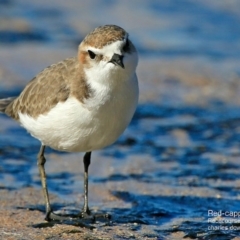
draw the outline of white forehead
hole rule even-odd
[[[100,54],[106,56],[111,56],[115,53],[117,54],[121,54],[122,50],[123,47],[126,42],[126,37],[125,39],[116,41],[104,46],[103,48],[99,49],[100,48],[95,48],[91,46],[88,47],[87,50],[90,50],[97,54]]]

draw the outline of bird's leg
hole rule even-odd
[[[41,180],[43,191],[46,207],[46,215],[45,220],[48,221],[56,220],[59,221],[67,221],[72,220],[72,217],[66,216],[56,215],[58,214],[53,213],[50,204],[48,190],[46,180],[46,175],[44,167],[46,160],[44,156],[45,145],[42,145],[38,154],[38,166]],[[78,225],[84,227],[88,227],[84,224],[79,222]]]
[[[39,152],[38,155],[38,166],[41,180],[43,191],[46,207],[46,218],[44,218],[48,221],[49,219],[50,221],[49,216],[51,212],[51,208],[50,204],[48,191],[47,186],[46,179],[46,175],[44,167],[44,165],[46,161],[45,156],[44,158],[44,154],[45,146],[43,145],[42,144]]]
[[[90,216],[91,212],[88,206],[88,169],[91,162],[91,152],[86,152],[83,159],[84,165],[84,203],[83,208],[81,213],[81,217],[84,218],[92,218],[94,221],[99,218],[102,218],[110,220],[111,218],[112,217],[108,214],[103,214],[101,213],[95,214],[92,216]]]
[[[72,221],[75,219],[79,218],[79,214],[77,218],[77,216],[68,216],[58,215],[52,212],[52,210],[50,204],[49,197],[46,180],[46,175],[44,167],[46,160],[44,156],[45,145],[42,145],[38,154],[38,164],[41,181],[45,200],[46,208],[46,215],[45,220],[48,221],[54,220],[61,221]],[[90,211],[88,205],[88,170],[91,160],[91,152],[86,152],[83,159],[84,165],[84,203],[83,207],[80,218],[90,219]],[[102,217],[110,219],[108,214],[98,214],[95,216],[93,216],[93,220],[98,217]],[[78,226],[85,227],[89,228],[89,226],[82,222],[77,222]]]
[[[88,169],[91,162],[91,152],[86,152],[83,159],[84,167],[84,204],[81,215],[83,216],[81,217],[85,217],[89,215],[90,215],[90,211],[88,205]]]
[[[38,155],[38,166],[41,180],[43,191],[46,207],[46,215],[45,220],[47,221],[56,220],[60,221],[67,220],[70,218],[68,217],[60,216],[56,214],[53,213],[51,208],[48,191],[46,180],[46,175],[44,166],[46,162],[44,155],[45,146],[43,145],[42,144],[39,152]]]

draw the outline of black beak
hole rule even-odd
[[[118,54],[114,54],[109,62],[114,63],[112,64],[118,65],[123,68],[124,68],[123,60],[123,56]]]

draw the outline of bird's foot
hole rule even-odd
[[[48,222],[59,222],[77,226],[93,229],[91,228],[95,228],[90,225],[91,224],[98,222],[105,222],[106,226],[110,224],[111,216],[110,214],[102,213],[92,213],[89,211],[83,211],[79,214],[76,215],[76,214],[63,215],[57,214],[51,211],[49,211],[46,215],[45,220]]]
[[[79,216],[81,217],[79,218],[86,219],[92,219],[93,221],[94,222],[98,220],[106,220],[110,221],[111,219],[111,215],[107,213],[92,213],[88,210],[89,211],[82,211]]]
[[[67,215],[66,216],[62,215],[55,214],[54,212],[50,211],[48,212],[47,213],[45,219],[45,220],[49,222],[52,221],[65,221],[72,220],[72,217]]]
[[[84,219],[80,217],[78,216],[80,215],[60,215],[55,213],[51,211],[49,211],[46,215],[45,219],[47,222],[56,223],[62,223],[77,226],[86,228],[91,229],[95,228],[94,227],[90,225],[89,221],[90,221],[92,220],[86,221],[88,219]]]

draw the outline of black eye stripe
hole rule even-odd
[[[88,50],[88,53],[91,59],[94,59],[96,56],[96,54],[90,50]]]
[[[130,43],[128,39],[127,39],[125,44],[123,48],[123,51],[126,52],[130,52]]]

